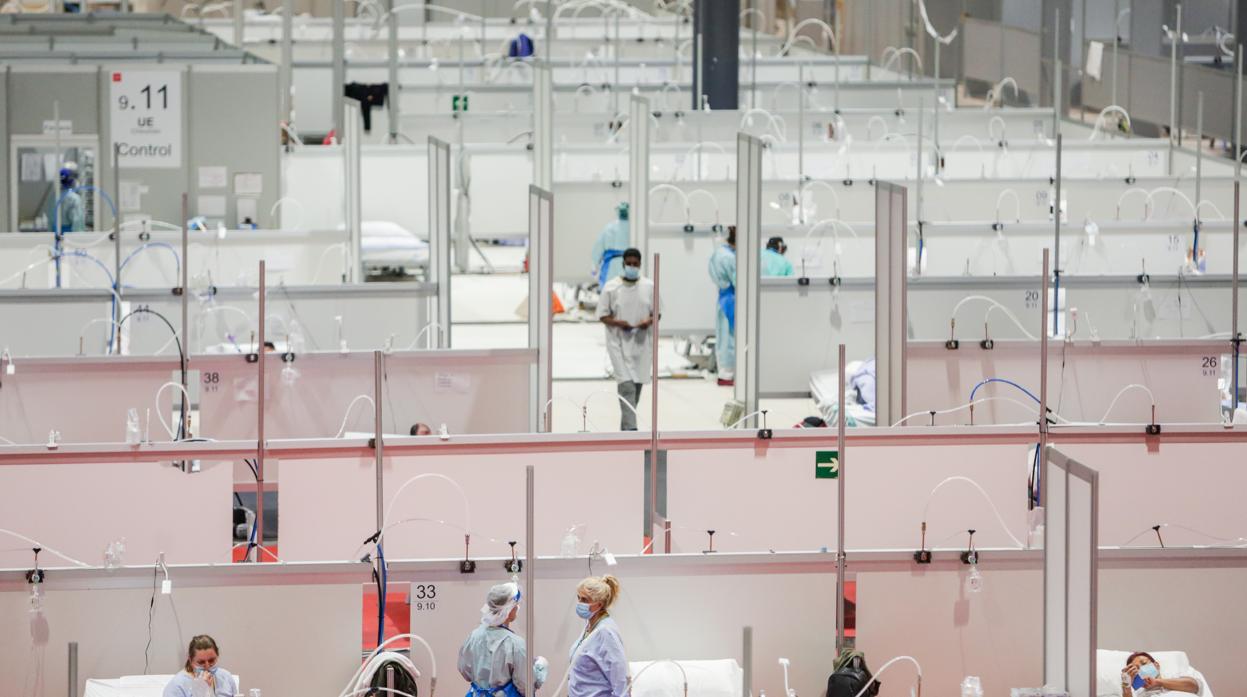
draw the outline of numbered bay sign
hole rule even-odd
[[[179,70],[124,69],[110,72],[110,127],[112,143],[120,149],[120,166],[124,168],[180,168],[182,164],[182,126],[183,122],[182,93],[183,72]]]

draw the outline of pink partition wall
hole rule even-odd
[[[214,637],[221,647],[220,666],[240,676],[244,695],[251,688],[261,688],[265,694],[337,695],[360,660],[361,614],[360,585],[188,587],[180,583],[175,569],[171,596],[156,596],[148,649],[150,588],[98,590],[47,591],[42,617],[29,614],[26,591],[0,593],[0,669],[5,675],[0,694],[50,696],[66,694],[67,642],[79,642],[79,695],[84,693],[86,679],[142,675],[146,661],[149,674],[172,674],[180,668],[190,637],[205,633]]]
[[[386,357],[382,429],[388,434],[407,435],[415,421],[427,422],[434,430],[444,423],[451,434],[478,433],[521,433],[529,431],[529,371],[536,353],[525,350],[399,352]],[[347,417],[348,406],[359,394],[371,398],[376,388],[373,353],[335,354],[303,354],[292,363],[293,374],[275,353],[269,355],[266,367],[266,435],[270,438],[334,438],[345,420],[347,432],[374,432],[372,402],[361,399]],[[202,433],[218,439],[243,439],[257,436],[257,367],[238,357],[222,357],[195,363],[200,370],[217,373],[215,385],[203,389]]]
[[[386,460],[384,495],[387,507],[409,478],[433,472],[455,480],[466,495],[468,514],[456,487],[440,478],[424,478],[407,487],[394,505],[385,547],[388,558],[461,558],[464,553],[464,529],[470,516],[473,557],[500,557],[510,555],[509,541],[516,540],[518,553],[522,555],[526,520],[525,469],[530,463],[536,467],[536,552],[541,555],[558,555],[565,532],[577,525],[581,551],[587,551],[595,540],[617,554],[637,552],[642,548],[643,494],[643,462],[641,452],[604,452],[580,451],[498,456],[480,455],[441,455],[393,457]],[[375,467],[370,460],[288,461],[282,464],[281,505],[281,557],[289,561],[350,559],[362,541],[377,530]]]
[[[121,463],[0,466],[0,526],[37,540],[93,567],[103,565],[105,548],[113,541],[125,538],[125,564],[146,564],[154,562],[160,552],[165,552],[167,563],[225,563],[230,560],[232,463],[204,462],[200,472],[187,474],[165,463]],[[29,545],[0,533],[0,568],[28,568],[31,562]],[[64,566],[69,564],[45,552],[40,559],[44,566]]]
[[[1106,346],[1083,341],[1065,347],[1058,341],[1049,346],[1049,408],[1071,421],[1098,423],[1104,417],[1118,392],[1132,383],[1147,386],[1155,396],[1158,421],[1169,423],[1220,423],[1219,385],[1221,354],[1228,349],[1225,341],[1153,342],[1145,346],[1113,342]],[[992,351],[981,350],[976,339],[963,338],[959,351],[949,351],[939,342],[912,342],[907,349],[907,409],[909,413],[948,409],[967,404],[976,384],[991,377],[1015,381],[1038,397],[1040,374],[1039,345],[1000,341]],[[974,398],[1003,397],[1021,402],[1024,406],[997,400],[975,407],[974,424],[1034,422],[1039,405],[1023,392],[1008,385],[996,383],[981,387]],[[1141,391],[1134,390],[1123,395],[1107,416],[1110,423],[1147,423],[1152,420],[1150,396]],[[936,416],[936,425],[970,424],[969,411]],[[910,420],[907,425],[929,425],[929,418],[922,416]]]
[[[1170,524],[1161,530],[1165,545],[1184,546],[1247,543],[1247,509],[1242,504],[1242,492],[1247,489],[1247,443],[1160,443],[1152,445],[1125,443],[1101,444],[1065,444],[1058,446],[1061,451],[1100,472],[1100,518],[1099,539],[1101,547],[1124,546],[1158,546],[1157,538],[1150,528],[1159,524]]]
[[[56,429],[66,443],[124,442],[128,408],[136,408],[144,426],[151,412],[150,438],[163,440],[169,438],[156,420],[155,399],[157,391],[163,383],[178,379],[178,360],[121,357],[107,359],[93,358],[17,359],[15,375],[0,375],[0,437],[19,443],[40,444],[47,442],[49,431]],[[178,391],[170,387],[162,398],[161,404],[168,409]],[[171,420],[171,414],[165,414],[166,422]]]
[[[985,555],[981,564],[984,580],[982,593],[967,593],[964,570],[906,570],[858,573],[858,647],[870,656],[872,668],[899,654],[913,655],[923,666],[924,694],[955,694],[964,675],[981,676],[985,694],[1006,694],[1011,687],[1036,687],[1042,684],[1043,623],[1042,618],[1042,572],[1034,563],[1023,567]],[[1155,562],[1102,561],[1099,582],[1098,644],[1101,649],[1132,650],[1182,650],[1204,675],[1215,694],[1233,693],[1242,676],[1240,648],[1247,639],[1247,604],[1241,597],[1247,574],[1241,557],[1238,561],[1173,561],[1171,569]],[[883,680],[889,687],[885,694],[902,695],[912,672],[905,666]]]
[[[716,529],[715,548],[722,551],[808,551],[836,547],[837,481],[815,478],[815,448],[759,447],[741,449],[672,451],[668,457],[669,515],[674,525],[675,551],[703,551],[707,544],[706,530]],[[847,506],[846,543],[849,549],[918,549],[920,523],[929,492],[948,476],[965,476],[976,481],[996,504],[1013,534],[1024,540],[1026,527],[1027,445],[926,444],[850,447],[845,464]],[[954,482],[941,489],[931,503],[928,540],[935,542],[969,528],[977,528],[976,541],[980,546],[1012,546],[983,497],[968,484]],[[946,547],[964,544],[963,535],[945,542]]]
[[[984,694],[1003,695],[1012,687],[1039,687],[1042,683],[1042,572],[1033,567],[1029,570],[995,569],[989,554],[983,560],[983,591],[977,595],[966,592],[964,569],[925,570],[915,566],[891,572],[857,573],[857,647],[867,654],[871,668],[877,671],[882,664],[896,655],[911,655],[922,665],[924,694],[959,695],[959,684],[965,675],[981,676]],[[913,666],[897,665],[880,678],[887,687],[880,695],[906,695],[912,682]]]

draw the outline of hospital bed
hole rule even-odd
[[[734,659],[715,660],[657,661],[633,661],[628,664],[633,681],[631,697],[685,697],[684,682],[687,677],[688,697],[742,697],[743,670]]]
[[[1110,650],[1100,649],[1097,653],[1097,671],[1096,691],[1097,697],[1121,697],[1121,672],[1131,651]],[[1169,677],[1172,670],[1185,672],[1189,668],[1202,687],[1199,697],[1214,697],[1213,692],[1202,674],[1191,666],[1189,658],[1184,651],[1145,651],[1159,663],[1163,670],[1162,677]]]
[[[405,228],[391,221],[363,221],[361,229],[361,258],[367,276],[383,276],[410,275],[417,269],[427,269],[429,262],[430,252],[429,244]]]
[[[84,697],[162,697],[163,690],[173,677],[172,675],[141,675],[137,676],[125,676],[114,679],[87,679],[85,688]],[[235,675],[239,694],[246,694],[243,690],[241,678]]]
[[[830,425],[838,423],[838,416],[841,402],[847,404],[846,425],[876,426],[875,397],[873,385],[875,376],[873,360],[868,361],[850,361],[846,366],[845,400],[841,400],[839,394],[839,376],[837,368],[814,371],[810,376],[810,390],[821,417]],[[863,381],[869,378],[869,388]]]

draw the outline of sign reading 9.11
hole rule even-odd
[[[177,70],[150,70],[137,69],[114,71],[110,75],[110,105],[109,109],[111,141],[120,151],[119,165],[123,168],[180,168],[182,164],[182,125],[183,121],[182,94],[183,71]]]

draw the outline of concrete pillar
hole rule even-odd
[[[695,0],[694,10],[693,52],[695,69],[693,79],[693,108],[700,108],[701,104],[698,95],[703,95],[707,98],[710,108],[734,110],[738,108],[739,81],[738,77],[741,0]]]

